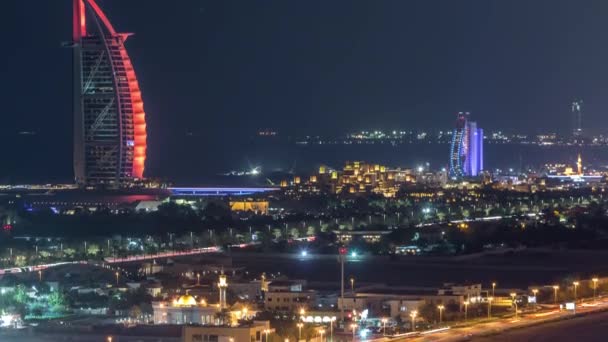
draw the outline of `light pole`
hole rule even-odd
[[[298,331],[298,341],[302,340],[301,339],[302,328],[304,324],[302,323],[297,323]]]
[[[493,297],[489,297],[488,300],[488,318],[491,318],[491,310],[492,302],[494,299]]]
[[[574,289],[574,300],[576,303],[577,299],[577,287],[578,287],[580,283],[578,281],[574,281],[573,283]]]
[[[39,280],[40,283],[42,280],[42,272],[40,269],[38,272]]]
[[[335,317],[331,317],[330,320],[330,341],[333,342],[333,322],[335,321]]]
[[[594,301],[597,300],[596,294],[597,290],[597,287],[599,279],[595,277],[593,279],[592,277],[593,287],[593,293]]]
[[[112,342],[112,340],[113,340],[111,336],[108,336],[106,340],[108,341],[106,342]]]
[[[387,318],[382,318],[381,321],[383,324],[383,336],[386,336],[386,328]]]
[[[438,305],[437,307],[439,311],[439,322],[441,325],[442,321],[442,315],[443,311],[445,308],[445,306],[443,305]]]
[[[354,284],[355,280],[354,277],[350,277],[351,291],[354,296]]]
[[[535,301],[534,305],[534,309],[536,310],[538,302],[537,296],[538,290],[539,289],[532,289],[532,292],[534,296]]]
[[[119,281],[119,274],[120,276],[119,272],[115,272],[116,281],[116,285],[118,285]]]
[[[357,327],[357,324],[353,324],[355,323],[351,324],[350,326],[352,330],[352,340],[355,341],[355,339],[356,335],[355,335]]]
[[[496,282],[492,282],[492,297],[495,297],[495,292]]]
[[[344,266],[347,250],[345,247],[340,247],[339,250],[339,256],[341,268],[341,298],[342,304],[340,307],[340,319],[343,324],[344,322],[344,290]]]
[[[468,300],[463,303],[465,307],[465,322],[467,321],[468,317],[467,318],[468,314],[468,306],[470,303]]]
[[[415,331],[415,322],[418,312],[419,311],[415,310],[410,313],[410,316],[412,320],[412,331]]]
[[[264,332],[266,336],[266,342],[268,342],[269,338],[270,329],[266,329],[262,332]]]
[[[554,285],[553,287],[554,293],[554,304],[557,304],[557,298],[559,287],[558,285]]]
[[[518,314],[518,310],[517,303],[515,299],[516,295],[516,293],[510,293],[511,299],[512,297],[512,302],[515,307],[515,317],[517,320]]]
[[[197,280],[197,285],[200,285],[200,273],[198,273],[196,274]]]

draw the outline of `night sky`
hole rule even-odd
[[[261,128],[274,128],[282,134],[337,134],[364,128],[421,128],[450,129],[456,111],[469,110],[482,127],[513,132],[565,131],[570,128],[569,103],[577,97],[585,100],[585,128],[606,133],[608,102],[608,2],[604,0],[470,0],[334,1],[130,0],[98,0],[118,31],[136,33],[126,43],[141,84],[148,120],[149,153],[169,153],[170,140],[183,139],[187,131],[219,139],[250,134]],[[71,38],[71,0],[7,0],[3,2],[3,52],[0,56],[2,135],[24,130],[54,135],[42,149],[71,152],[71,53],[60,45]]]

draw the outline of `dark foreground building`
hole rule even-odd
[[[141,93],[135,73],[124,43],[130,34],[117,32],[101,9],[94,0],[73,0],[73,19],[74,81],[74,170],[76,183],[82,186],[113,188],[128,186],[134,181],[143,177],[146,154],[146,126],[144,109]]]

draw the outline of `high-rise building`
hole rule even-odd
[[[572,133],[574,137],[578,137],[582,136],[583,132],[582,127],[582,113],[583,101],[581,100],[577,100],[572,102],[571,109],[573,121],[573,133]]]
[[[78,185],[114,188],[124,186],[143,176],[146,154],[146,123],[141,93],[134,69],[124,44],[130,34],[117,32],[95,0],[73,0],[73,67],[74,165],[75,179]]]
[[[470,113],[466,112],[461,112],[457,114],[456,126],[452,135],[452,140],[450,148],[450,153],[449,168],[450,176],[454,178],[459,178],[465,176],[478,176],[483,169],[483,130],[477,127],[477,123],[469,120]]]

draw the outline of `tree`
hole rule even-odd
[[[142,316],[142,312],[141,308],[137,305],[133,305],[129,311],[129,317],[134,319],[138,319]]]
[[[58,291],[54,291],[49,294],[48,299],[47,298],[48,302],[49,309],[51,312],[60,313],[64,312],[67,306],[67,300],[66,296],[62,293]]]
[[[95,244],[90,244],[87,248],[87,254],[90,255],[96,256],[100,252],[100,248],[99,245]]]
[[[25,285],[18,285],[15,289],[13,293],[13,297],[14,301],[20,304],[27,304],[29,301],[29,297],[25,289]]]

